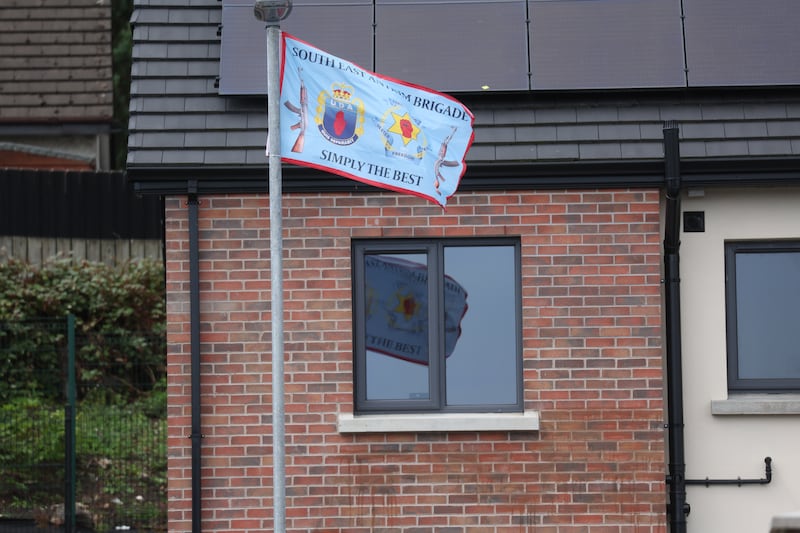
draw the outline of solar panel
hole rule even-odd
[[[800,3],[795,0],[684,0],[686,44],[689,86],[735,86],[800,84],[800,39],[797,32],[800,27]]]
[[[554,1],[530,1],[532,23],[530,51],[532,64],[532,89],[556,90],[573,89],[634,88],[677,87],[685,84],[684,74],[680,4],[676,1],[654,0]]]
[[[319,48],[381,74],[446,92],[611,89],[800,84],[800,39],[795,38],[800,21],[799,0],[683,0],[683,12],[679,0],[296,0],[291,15],[281,24],[282,29]],[[254,18],[252,0],[223,0],[219,94],[226,95],[262,95],[266,93],[266,34],[263,23]]]

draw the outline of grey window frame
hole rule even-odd
[[[725,241],[725,275],[727,370],[728,391],[732,393],[795,393],[800,391],[800,379],[790,378],[739,378],[739,369],[737,298],[737,283],[736,258],[737,254],[757,253],[796,252],[800,255],[800,240],[762,240],[760,241]]]
[[[351,242],[353,315],[354,413],[359,414],[402,413],[450,413],[523,412],[522,317],[521,267],[521,245],[519,237],[480,237],[476,238],[355,239]],[[495,246],[514,247],[515,294],[514,311],[516,336],[516,404],[504,404],[446,405],[446,380],[443,336],[440,332],[443,327],[443,320],[434,325],[435,317],[444,314],[436,311],[443,306],[444,249],[453,246],[463,247],[478,246]],[[429,307],[435,311],[429,313],[429,345],[437,348],[429,363],[429,399],[382,400],[367,400],[366,395],[366,373],[364,257],[371,254],[397,254],[401,253],[425,253],[428,258],[428,279],[437,281],[428,284]]]

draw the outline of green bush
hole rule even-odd
[[[165,330],[164,275],[162,263],[150,260],[131,262],[119,267],[87,262],[75,264],[67,260],[52,261],[39,268],[18,260],[0,264],[0,401],[21,396],[36,396],[51,400],[63,399],[64,370],[66,366],[66,338],[65,317],[71,313],[76,319],[77,368],[82,395],[93,389],[122,394],[132,399],[153,388],[164,373]]]
[[[67,314],[75,317],[75,360],[77,404],[75,418],[77,502],[91,512],[97,530],[110,530],[116,525],[127,525],[140,530],[164,529],[166,522],[166,367],[164,271],[160,262],[143,260],[116,267],[86,262],[54,261],[38,267],[14,260],[0,264],[0,515],[47,517],[48,509],[63,502],[65,479],[65,409],[68,349]]]

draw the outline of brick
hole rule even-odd
[[[287,519],[290,529],[334,531],[518,531],[523,524],[549,531],[664,531],[664,435],[657,423],[663,418],[660,319],[658,191],[546,192],[524,193],[461,193],[445,214],[419,200],[395,195],[285,194],[285,288],[290,295],[285,304],[287,449]],[[529,408],[539,409],[543,428],[538,434],[476,433],[340,435],[335,432],[336,413],[352,411],[352,315],[349,242],[356,236],[497,235],[499,225],[522,237],[525,394]],[[205,196],[200,207],[202,264],[203,348],[204,499],[205,525],[235,532],[271,528],[271,506],[269,262],[251,253],[264,253],[264,248],[250,248],[249,240],[268,243],[267,196]],[[184,197],[166,198],[169,298],[170,530],[188,529],[191,520],[190,395],[187,216]],[[625,499],[618,499],[617,481],[635,478],[637,483],[622,481]],[[520,205],[537,214],[521,219]],[[654,517],[644,525],[636,516]]]

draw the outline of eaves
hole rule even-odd
[[[661,188],[664,181],[664,160],[622,161],[498,162],[469,164],[457,190],[464,191],[562,189]],[[191,191],[202,194],[245,193],[268,193],[268,166],[240,166],[171,166],[134,167],[127,169],[128,179],[137,193],[165,195],[185,194]],[[690,159],[681,161],[681,179],[685,187],[800,185],[800,157],[776,157],[772,158]],[[320,171],[296,166],[283,166],[283,192],[355,192],[378,191],[375,187]]]

